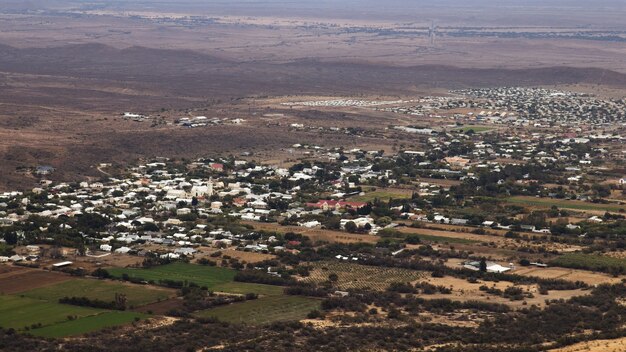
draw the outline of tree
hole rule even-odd
[[[10,245],[16,245],[18,240],[18,237],[16,233],[14,232],[7,232],[6,234],[5,232],[4,238],[7,244]]]
[[[87,249],[83,241],[81,241],[78,246],[76,252],[77,255],[80,256],[85,256],[86,254]]]
[[[479,268],[480,272],[486,272],[487,270],[487,266],[486,259],[483,257],[480,261]]]
[[[345,230],[351,233],[357,232],[358,228],[355,222],[351,221],[348,221],[345,225]]]
[[[335,273],[330,273],[328,277],[329,281],[333,282],[337,282],[338,280],[338,275]]]
[[[409,235],[405,238],[405,242],[409,244],[413,244],[413,245],[421,243],[420,242],[420,240],[419,236],[412,234],[410,235]]]

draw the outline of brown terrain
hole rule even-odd
[[[495,10],[480,0],[470,7],[463,2],[413,4],[396,0],[386,7],[374,2],[358,3],[363,11],[354,12],[354,1],[321,2],[312,8],[275,2],[219,4],[188,0],[177,2],[159,1],[155,7],[133,2],[102,4],[64,0],[50,1],[8,1],[0,3],[0,190],[32,187],[38,179],[30,172],[38,165],[51,165],[57,169],[50,177],[55,180],[96,178],[107,174],[96,167],[100,162],[120,165],[138,158],[155,156],[190,157],[253,151],[258,159],[274,160],[278,151],[297,143],[352,146],[379,148],[388,144],[381,136],[357,137],[344,135],[341,139],[310,131],[286,131],[284,124],[305,121],[313,125],[386,126],[391,116],[355,109],[352,115],[330,109],[292,109],[260,100],[271,97],[299,96],[350,97],[376,99],[380,97],[405,98],[444,93],[451,88],[518,85],[581,86],[593,91],[603,89],[619,95],[626,84],[625,50],[622,15],[625,10],[611,1],[590,11],[575,3],[545,6],[535,1],[524,11],[508,0]],[[224,118],[243,118],[247,123],[188,129],[171,124],[176,118],[202,115]],[[165,123],[137,122],[121,119],[121,113],[128,111],[164,119]],[[280,128],[273,125],[272,113],[289,114]],[[431,42],[427,30],[436,25],[436,34]]]

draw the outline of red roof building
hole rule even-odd
[[[367,203],[361,202],[351,202],[331,200],[320,200],[316,203],[307,203],[306,206],[316,208],[322,209],[325,211],[331,209],[339,210],[340,209],[358,209],[363,207],[367,205]]]
[[[220,163],[213,163],[209,164],[209,167],[214,170],[222,171],[224,169],[224,165]]]

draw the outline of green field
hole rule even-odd
[[[61,323],[67,321],[69,316],[82,317],[99,314],[105,310],[61,304],[28,298],[24,298],[16,296],[0,295],[0,327],[7,328],[22,329],[31,325],[40,323],[44,326]]]
[[[127,324],[145,317],[143,314],[131,312],[110,312],[105,312],[101,314],[86,317],[75,320],[68,320],[64,322],[29,331],[36,336],[55,338],[77,335],[95,331],[105,328],[115,326]]]
[[[122,277],[123,273],[135,278],[140,278],[149,281],[153,281],[157,283],[161,280],[171,280],[192,282],[200,286],[206,286],[209,290],[221,292],[236,293],[242,293],[275,294],[280,291],[282,293],[282,288],[268,285],[234,282],[236,271],[231,269],[219,267],[212,267],[178,262],[146,269],[140,268],[116,268],[108,269],[108,272],[115,277]]]
[[[569,268],[608,272],[626,272],[626,260],[622,259],[598,255],[578,253],[569,253],[558,257],[550,262],[550,265]]]
[[[282,295],[284,288],[280,286],[259,284],[239,282],[232,282],[226,283],[214,286],[212,290],[218,292],[232,293],[237,294],[256,293],[260,295],[274,296],[278,295]]]
[[[232,304],[202,311],[195,313],[200,317],[213,317],[226,322],[235,323],[244,323],[254,325],[265,324],[278,321],[283,321],[300,320],[306,318],[307,314],[313,310],[320,308],[321,301],[317,299],[295,296],[272,296],[254,300]]]
[[[375,191],[367,192],[363,195],[355,196],[350,198],[349,201],[362,202],[371,202],[377,199],[387,202],[390,198],[397,199],[406,199],[411,198],[412,192],[409,190],[403,191],[405,190],[383,189],[379,189]]]
[[[36,289],[22,293],[26,297],[56,302],[61,298],[66,297],[84,297],[101,300],[109,302],[114,301],[116,293],[126,294],[127,299],[127,307],[135,307],[163,300],[173,296],[173,291],[157,288],[152,288],[135,285],[125,284],[108,281],[99,280],[77,279],[45,287]]]
[[[603,204],[561,199],[541,198],[521,196],[511,197],[506,199],[506,202],[513,204],[530,206],[548,208],[555,206],[559,208],[577,210],[581,210],[617,212],[621,209],[626,209],[626,205],[612,204]]]

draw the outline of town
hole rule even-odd
[[[601,102],[586,95],[554,93],[545,89],[503,89],[465,91],[468,100],[429,98],[374,103],[334,100],[302,105],[303,109],[313,106],[383,110],[395,114],[426,114],[429,124],[406,121],[367,134],[393,137],[396,141],[390,151],[305,144],[284,146],[291,158],[282,162],[257,161],[253,153],[230,156],[210,155],[196,159],[148,158],[99,179],[57,183],[48,178],[55,170],[38,174],[38,185],[29,190],[0,193],[0,299],[19,306],[26,299],[42,299],[50,305],[72,305],[78,308],[71,321],[29,319],[21,313],[12,328],[43,336],[66,336],[84,332],[82,323],[91,320],[95,313],[108,315],[93,330],[145,320],[170,324],[191,319],[215,319],[259,325],[296,319],[316,325],[379,322],[383,314],[401,329],[409,329],[411,320],[436,321],[463,334],[476,333],[497,343],[501,340],[484,330],[494,316],[523,318],[529,308],[547,322],[552,309],[595,310],[576,300],[613,300],[625,291],[606,291],[626,278],[624,253],[626,226],[625,124],[608,123],[622,120],[620,102]],[[617,329],[617,321],[597,328],[601,335]],[[605,314],[615,314],[624,308],[617,303],[605,307]],[[287,129],[306,129],[306,122],[286,124]],[[351,129],[318,130],[330,134],[347,134]],[[597,119],[589,128],[569,122]],[[389,106],[421,102],[420,107],[398,108]],[[536,99],[552,111],[533,109]],[[106,173],[113,165],[104,163],[98,169]],[[414,340],[399,338],[408,349]],[[582,323],[571,314],[569,325]],[[542,100],[560,99],[559,105]],[[470,309],[473,322],[465,320]],[[574,127],[552,129],[563,124]]]

